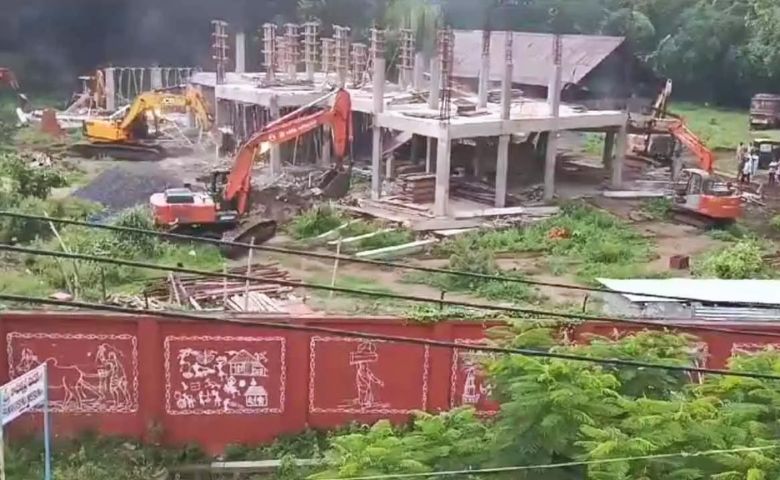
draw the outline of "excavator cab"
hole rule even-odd
[[[703,218],[709,218],[718,223],[733,221],[740,217],[742,213],[742,201],[735,188],[729,183],[719,181],[708,172],[703,169],[682,169],[681,180],[675,184],[675,209],[695,214]]]

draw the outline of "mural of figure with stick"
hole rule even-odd
[[[361,342],[355,351],[350,353],[350,365],[356,366],[355,381],[358,396],[349,403],[353,406],[357,406],[363,409],[384,408],[387,404],[381,404],[377,402],[374,386],[383,387],[386,385],[372,370],[370,365],[378,362],[379,356],[376,350],[376,345],[372,342]]]

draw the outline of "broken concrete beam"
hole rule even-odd
[[[347,227],[361,220],[355,219],[344,223],[337,227],[331,230],[310,239],[311,242],[322,242],[333,239],[338,237],[341,231]]]
[[[410,228],[415,231],[423,231],[446,230],[472,228],[479,227],[483,222],[479,219],[470,219],[456,220],[444,218],[437,219],[428,219],[430,220],[413,221]]]
[[[336,245],[339,243],[344,244],[348,244],[360,241],[364,239],[370,238],[378,235],[397,230],[394,228],[388,228],[386,229],[382,229],[372,232],[361,235],[346,238],[338,240],[332,240],[328,242],[328,245]]]
[[[442,237],[448,238],[454,236],[480,230],[477,228],[459,228],[455,229],[437,230],[433,231],[433,234]]]
[[[438,239],[433,238],[431,239],[420,240],[408,243],[377,249],[358,252],[355,256],[359,258],[388,258],[412,254],[422,251],[427,246],[437,243]]]
[[[519,207],[493,208],[461,212],[457,212],[454,216],[455,219],[462,219],[486,217],[515,216],[521,215],[532,216],[551,216],[559,213],[560,208],[554,206],[550,207],[544,206],[538,207]]]
[[[608,198],[623,199],[660,198],[661,198],[667,195],[664,191],[652,190],[607,190],[602,192],[603,196]]]

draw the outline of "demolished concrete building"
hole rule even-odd
[[[241,139],[270,121],[321,97],[330,88],[342,86],[351,93],[354,113],[354,149],[358,154],[364,147],[370,166],[372,200],[379,201],[387,197],[386,182],[397,174],[398,164],[410,164],[418,170],[406,169],[431,178],[431,202],[421,204],[437,217],[453,216],[457,208],[451,203],[452,179],[465,175],[487,181],[492,191],[492,207],[506,207],[511,167],[538,174],[544,181],[544,200],[554,199],[559,131],[587,131],[605,133],[603,160],[611,188],[621,188],[629,118],[627,98],[636,94],[625,89],[624,98],[609,109],[586,108],[582,104],[562,100],[562,96],[573,101],[590,87],[585,80],[616,52],[622,54],[622,41],[603,36],[589,43],[578,36],[548,36],[533,44],[551,51],[541,59],[528,56],[528,33],[493,32],[489,37],[478,32],[439,31],[436,51],[427,58],[415,50],[413,35],[402,34],[396,81],[387,81],[388,66],[385,58],[384,31],[373,29],[368,45],[353,42],[348,28],[333,26],[334,38],[320,38],[317,23],[298,25],[264,25],[261,31],[263,68],[260,72],[245,72],[246,35],[239,31],[235,36],[235,72],[228,72],[226,25],[215,25],[215,49],[216,71],[193,71],[188,81],[201,88],[214,103],[217,126],[228,126]],[[314,144],[306,156],[322,166],[330,165],[329,136],[320,131],[305,140]],[[286,159],[295,163],[296,146],[273,146],[267,165],[272,178],[282,173]],[[453,161],[452,152],[465,142],[475,145],[472,162]],[[475,92],[457,87],[458,78],[476,77],[488,79],[479,82]],[[412,142],[405,162],[390,154],[397,145]],[[546,81],[548,87],[526,95],[522,87]],[[472,48],[475,36],[490,38],[479,51]],[[604,46],[597,52],[578,51],[595,43]],[[654,77],[639,68],[640,75],[651,85]],[[577,95],[569,97],[572,88],[565,85],[575,85]],[[490,90],[500,80],[500,90]]]

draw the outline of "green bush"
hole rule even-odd
[[[746,279],[766,277],[768,272],[762,257],[762,248],[756,241],[747,239],[739,241],[712,254],[705,256],[698,265],[695,265],[695,274],[700,277],[728,279]]]
[[[14,153],[7,153],[0,156],[0,176],[7,178],[11,182],[10,191],[23,197],[33,196],[42,199],[46,199],[54,188],[62,187],[67,185],[65,176],[56,169],[48,167],[42,168],[33,166],[19,155]]]
[[[79,199],[72,198],[43,200],[36,197],[21,197],[14,195],[0,193],[0,209],[7,209],[17,212],[41,216],[47,214],[52,217],[60,217],[78,220],[85,220],[91,215],[102,209],[98,204]],[[0,217],[0,241],[7,243],[28,243],[37,239],[47,239],[53,236],[53,232],[49,223],[44,221],[10,217]],[[61,229],[60,225],[54,224],[56,228]]]
[[[329,231],[339,226],[344,222],[344,218],[333,208],[329,206],[319,206],[302,213],[294,218],[290,223],[288,230],[291,236],[296,239],[304,239],[313,237]]]
[[[772,217],[770,221],[770,225],[774,231],[779,232],[780,232],[780,215],[776,215]]]
[[[664,197],[660,198],[655,198],[645,201],[642,206],[641,210],[655,219],[665,219],[671,217],[673,203],[671,199]]]

